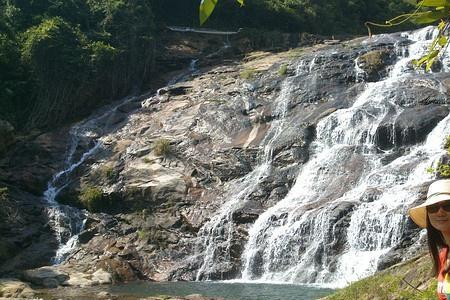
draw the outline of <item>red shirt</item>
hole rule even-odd
[[[445,267],[446,267],[449,248],[447,247],[443,247],[439,252],[439,270],[437,279],[438,281],[437,291],[438,299],[441,300],[449,300],[450,298],[450,275],[447,273],[445,273]]]

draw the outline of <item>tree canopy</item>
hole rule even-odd
[[[365,32],[364,22],[368,20],[381,20],[391,18],[409,9],[409,5],[402,1],[378,0],[369,1],[359,0],[244,0],[221,1],[215,0],[61,0],[0,0],[0,98],[0,119],[7,120],[18,129],[43,128],[73,121],[101,104],[125,95],[134,87],[151,80],[151,68],[154,63],[156,45],[163,28],[172,25],[195,27],[199,25],[199,8],[203,12],[200,17],[203,23],[208,17],[207,26],[225,30],[235,30],[241,27],[282,32],[306,32],[320,34],[352,34]]]

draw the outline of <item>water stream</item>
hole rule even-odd
[[[399,59],[389,76],[382,81],[369,83],[350,108],[339,110],[320,120],[316,127],[317,137],[311,146],[310,160],[301,170],[295,184],[286,197],[261,215],[249,231],[249,237],[244,253],[242,280],[315,283],[339,287],[374,273],[380,258],[399,243],[407,221],[406,209],[418,196],[420,185],[432,178],[424,170],[443,154],[442,143],[445,136],[450,130],[449,117],[442,120],[429,136],[426,143],[412,148],[409,154],[398,158],[387,164],[383,161],[390,151],[380,151],[376,145],[377,130],[382,121],[390,120],[393,124],[403,109],[389,97],[403,80],[416,73],[406,66],[406,61],[424,54],[424,41],[432,36],[433,28],[426,28],[407,36],[413,42],[405,52],[399,49],[399,53],[410,53],[408,57]],[[338,236],[344,231],[347,240],[339,240]],[[341,216],[352,211],[350,221]]]
[[[412,42],[409,46],[397,46],[398,59],[391,69],[387,77],[378,82],[365,83],[364,89],[356,98],[351,107],[339,109],[323,118],[316,125],[315,140],[310,144],[308,162],[299,167],[298,177],[286,197],[260,215],[248,232],[248,240],[241,258],[241,282],[313,283],[333,287],[341,287],[375,272],[382,257],[401,242],[407,222],[406,210],[418,196],[421,186],[432,178],[425,170],[432,165],[443,155],[442,144],[445,137],[450,131],[450,115],[443,119],[428,136],[424,143],[410,147],[403,156],[391,159],[394,150],[382,150],[376,145],[380,126],[388,122],[393,125],[388,141],[397,145],[394,124],[404,109],[393,96],[404,81],[418,73],[409,66],[409,61],[422,55],[435,32],[434,28],[426,28],[415,32],[402,34]],[[313,88],[321,78],[315,66],[321,62],[315,57],[308,60],[298,60],[295,75],[284,78],[279,94],[273,105],[276,118],[272,121],[259,150],[257,166],[244,177],[226,184],[227,193],[222,199],[224,204],[199,231],[196,247],[196,256],[200,261],[195,280],[207,280],[220,269],[232,263],[231,248],[236,229],[232,219],[233,213],[245,205],[251,193],[271,174],[274,146],[282,134],[289,126],[286,121],[290,102],[300,77],[309,74]],[[78,233],[82,230],[87,212],[56,203],[55,197],[70,183],[70,175],[90,157],[102,149],[101,138],[112,125],[108,121],[122,102],[85,121],[74,126],[70,133],[72,139],[64,169],[53,176],[43,196],[47,202],[49,219],[60,246],[54,259],[54,263],[61,263],[76,245]],[[194,59],[188,71],[170,81],[168,85],[184,80],[197,71]],[[355,60],[356,82],[364,82],[364,72]],[[432,88],[438,90],[442,88],[437,81]],[[255,136],[260,124],[253,124]],[[125,103],[137,98],[126,98]],[[243,145],[248,146],[254,137]],[[155,97],[160,96],[160,88]]]
[[[271,126],[267,132],[258,155],[259,165],[251,172],[244,177],[232,183],[227,189],[226,201],[218,213],[213,216],[199,231],[198,235],[200,240],[196,252],[201,254],[202,258],[202,262],[201,266],[197,272],[196,280],[209,279],[210,274],[214,272],[217,267],[219,261],[225,262],[230,261],[230,249],[233,236],[234,226],[232,219],[232,215],[238,208],[242,208],[248,199],[248,196],[257,188],[259,183],[270,174],[274,143],[280,135],[287,125],[285,117],[287,112],[292,91],[295,85],[295,77],[300,76],[311,69],[310,65],[305,68],[305,63],[301,60],[297,66],[295,76],[289,77],[284,80],[280,93],[276,100],[274,115],[279,117],[271,123]]]
[[[115,123],[114,116],[120,107],[130,102],[139,101],[137,97],[126,97],[89,118],[73,126],[70,131],[70,142],[63,170],[56,173],[48,183],[46,191],[43,192],[43,197],[47,204],[46,212],[49,218],[49,222],[54,232],[55,237],[59,245],[54,258],[52,260],[52,264],[59,264],[76,248],[78,241],[78,234],[83,230],[87,212],[71,206],[59,204],[56,200],[56,198],[60,192],[70,184],[72,172],[82,165],[88,158],[94,155],[102,149],[102,144],[101,137],[114,128]],[[166,86],[170,86],[186,79],[191,75],[199,71],[196,66],[197,59],[193,59],[190,64],[188,70],[170,80]],[[159,89],[155,95],[159,96]]]

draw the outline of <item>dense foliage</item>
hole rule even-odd
[[[364,21],[383,21],[412,10],[413,6],[402,0],[393,1],[383,0],[366,1],[362,0],[318,0],[314,1],[306,0],[244,0],[244,7],[238,8],[241,1],[233,0],[219,0],[209,20],[204,25],[208,27],[220,27],[232,29],[247,27],[270,30],[277,30],[287,32],[306,32],[320,34],[344,34],[365,33]],[[157,17],[160,13],[168,14],[167,19],[172,25],[199,26],[199,8],[200,0],[166,0],[159,3]]]
[[[83,114],[104,101],[126,94],[134,86],[147,78],[152,56],[152,41],[154,29],[153,12],[147,0],[42,0],[38,1],[26,0],[0,0],[0,7],[0,80],[0,119],[6,119],[17,128],[48,127],[49,125],[60,124]]]
[[[155,54],[155,39],[165,25],[199,26],[199,0],[0,0],[0,120],[7,120],[17,129],[44,128],[69,122],[84,115],[101,104],[125,95],[133,89],[150,80]],[[245,7],[238,7],[235,0],[220,0],[206,26],[221,29],[236,29],[240,27],[293,32],[307,32],[320,34],[365,33],[364,20],[385,20],[409,9],[403,1],[375,0],[371,1],[355,0],[245,0]]]

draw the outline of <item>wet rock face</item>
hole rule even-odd
[[[286,197],[306,163],[321,150],[316,148],[319,122],[336,111],[350,107],[361,93],[367,83],[379,81],[386,76],[395,59],[394,44],[399,40],[386,38],[364,44],[353,42],[328,46],[322,45],[304,50],[300,58],[288,54],[253,53],[242,60],[234,59],[220,66],[210,66],[211,61],[198,63],[208,65],[192,75],[183,74],[185,81],[162,88],[157,93],[139,97],[118,107],[108,116],[85,125],[102,144],[101,150],[94,154],[72,174],[69,183],[59,195],[59,201],[83,207],[80,196],[88,188],[100,189],[105,204],[89,214],[84,230],[79,237],[80,245],[62,266],[66,284],[77,286],[95,282],[121,282],[141,279],[156,280],[230,279],[240,276],[250,228],[263,213]],[[327,265],[332,273],[338,266],[335,258],[348,247],[347,231],[353,212],[359,205],[376,201],[382,192],[374,188],[365,190],[359,200],[329,204],[349,191],[346,187],[355,185],[371,163],[360,146],[346,145],[336,151],[338,163],[330,161],[320,162],[316,171],[327,184],[327,188],[317,192],[316,203],[302,208],[304,214],[311,214],[309,221],[300,226],[285,246],[297,255],[303,254],[314,239],[315,220],[322,218],[316,209],[330,205],[326,215],[329,226],[323,230],[326,240],[308,259],[310,264],[316,266]],[[390,101],[399,105],[402,112],[394,119],[396,111],[388,112],[375,132],[376,145],[380,151],[391,149],[392,153],[383,157],[381,164],[387,164],[407,151],[407,147],[422,142],[433,127],[449,113],[447,92],[434,88],[450,86],[447,78],[420,76],[406,80],[399,88],[402,92],[388,95]],[[29,163],[36,154],[37,159],[30,169],[14,175],[18,158],[11,157],[0,162],[0,181],[16,180],[21,187],[38,195],[54,170],[60,170],[68,143],[67,130],[57,142],[51,134],[43,134],[26,146],[40,148],[34,152],[25,148],[18,153]],[[207,253],[205,242],[205,227],[235,195],[245,191],[248,186],[232,190],[268,158],[272,164],[258,179],[245,196],[210,232],[215,234],[213,254]],[[392,264],[405,254],[400,250],[411,245],[414,227],[402,236],[402,247],[386,255],[380,264],[380,269]],[[20,238],[20,245],[35,244],[37,239],[51,240],[50,229],[34,230]],[[287,251],[281,257],[270,262],[269,267],[274,270],[291,268],[298,257]],[[264,272],[263,265],[268,263],[263,249],[258,249],[251,264],[253,277],[258,278]],[[91,147],[94,139],[86,138],[76,151],[78,156]],[[288,213],[270,216],[275,226],[288,221]],[[287,84],[289,88],[285,111],[278,107]],[[57,277],[42,285],[62,284]],[[355,66],[355,60],[364,73],[362,79]],[[285,124],[280,132],[272,131],[281,123]],[[37,253],[48,260],[52,253]],[[213,256],[211,265],[207,264],[206,255]],[[282,65],[287,67],[283,75],[279,70]],[[39,222],[31,218],[26,225]],[[402,177],[408,170],[398,170]],[[270,152],[264,149],[270,142]],[[40,277],[32,275],[30,282]]]
[[[40,133],[32,135],[10,146],[3,157],[0,156],[0,182],[16,186],[39,197],[45,189],[48,181],[52,176],[54,171],[63,165],[68,144],[67,127],[51,132],[40,134]]]
[[[0,276],[12,276],[16,277],[20,275],[21,270],[38,267],[49,264],[51,259],[54,255],[57,242],[48,224],[49,220],[45,212],[45,205],[40,198],[9,185],[6,185],[7,189],[6,197],[0,196],[2,203],[0,222],[0,234],[2,237],[0,240]]]

